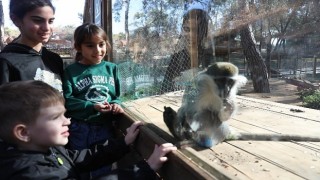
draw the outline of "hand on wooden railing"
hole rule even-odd
[[[164,162],[166,162],[168,159],[165,155],[170,152],[173,151],[177,150],[177,147],[170,143],[165,143],[159,146],[156,143],[153,152],[149,158],[148,158],[147,162],[152,169],[156,171],[157,170],[161,168]]]
[[[141,121],[138,121],[134,122],[131,126],[126,129],[127,134],[125,136],[125,143],[128,145],[132,144],[135,140],[137,136],[139,133],[139,125],[140,127],[143,123]]]

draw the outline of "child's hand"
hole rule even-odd
[[[116,104],[111,104],[110,107],[111,105],[112,112],[113,114],[117,114],[124,113],[124,111],[120,105]]]
[[[98,111],[98,112],[105,113],[109,112],[113,109],[112,108],[110,104],[106,102],[107,103],[100,104],[102,103],[98,103],[94,104],[94,109]]]
[[[163,163],[167,161],[168,159],[165,155],[170,152],[173,151],[177,150],[177,147],[170,143],[166,143],[159,146],[156,144],[153,152],[149,158],[148,158],[147,162],[151,168],[152,169],[156,171],[157,170],[162,167]]]
[[[130,127],[126,129],[127,133],[125,137],[125,142],[127,145],[132,144],[135,140],[139,132],[139,128],[138,130],[139,126],[141,126],[143,123],[141,121],[137,121],[133,123]]]

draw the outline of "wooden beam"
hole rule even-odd
[[[314,58],[313,67],[313,78],[316,78],[317,66],[317,57],[315,54]]]
[[[197,68],[199,63],[198,62],[198,28],[197,15],[195,11],[190,11],[189,18],[190,32],[190,50],[191,64],[191,68]]]
[[[93,17],[92,19],[93,13],[93,1],[91,0],[85,0],[84,12],[83,17],[83,23],[89,23],[93,22]]]
[[[108,50],[108,61],[113,61],[113,46],[112,29],[112,0],[103,0],[103,17],[102,19],[103,23],[103,27],[107,34],[109,41],[111,45],[111,48],[109,52]]]

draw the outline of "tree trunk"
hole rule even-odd
[[[271,55],[272,51],[272,37],[270,29],[270,21],[268,18],[267,32],[268,36],[267,34],[266,43],[266,63],[267,73],[271,78],[271,63],[272,53]]]
[[[129,18],[128,17],[130,4],[130,0],[126,0],[124,1],[125,7],[125,31],[126,41],[126,45],[125,50],[126,58],[129,58],[129,35],[128,20]]]
[[[0,49],[2,50],[4,47],[4,16],[3,9],[2,0],[0,0]]]
[[[267,71],[266,66],[263,60],[261,55],[256,46],[255,39],[253,33],[252,33],[250,25],[247,24],[242,27],[240,31],[241,41],[242,48],[244,49],[244,54],[248,62],[248,67],[250,71],[254,89],[255,92],[260,93],[268,93],[271,91],[270,90]],[[246,1],[247,0],[239,0],[239,8],[245,12],[248,12],[248,5]]]

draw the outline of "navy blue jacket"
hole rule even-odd
[[[0,175],[1,179],[12,180],[20,179],[29,180],[37,179],[38,180],[50,179],[54,180],[69,179],[89,179],[88,176],[84,176],[84,172],[88,172],[98,168],[104,165],[108,165],[121,159],[131,149],[125,144],[124,140],[116,141],[108,140],[105,144],[96,146],[92,149],[87,149],[79,151],[75,150],[69,150],[63,147],[51,147],[48,152],[45,153],[32,151],[22,151],[7,143],[0,140]],[[126,168],[114,170],[98,179],[106,179],[116,175],[119,180],[124,179],[157,179],[157,175],[144,160]]]

